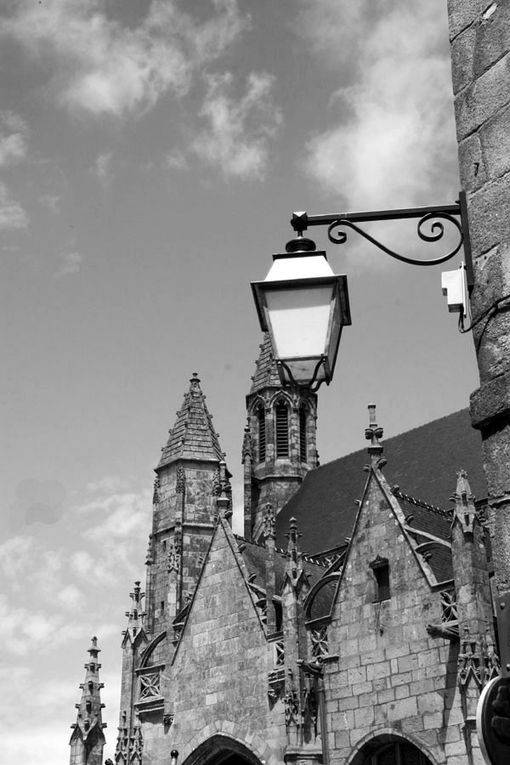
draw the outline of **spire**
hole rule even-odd
[[[477,517],[476,514],[473,495],[468,480],[466,470],[460,470],[457,474],[457,481],[456,490],[451,499],[455,503],[454,514],[454,521],[460,522],[462,528],[465,533],[473,533],[473,525]]]
[[[383,447],[379,439],[383,438],[383,428],[378,426],[376,420],[376,404],[368,404],[369,418],[369,427],[365,429],[365,438],[371,442],[367,450],[371,460],[371,465],[375,467],[382,467],[386,461],[382,457]]]
[[[223,460],[223,455],[219,442],[219,437],[212,424],[212,417],[209,413],[205,401],[205,397],[200,387],[200,381],[196,373],[193,373],[188,391],[185,395],[181,409],[177,413],[177,417],[174,425],[169,432],[169,437],[166,444],[162,450],[162,455],[157,470],[180,459],[186,459],[212,461]]]
[[[105,705],[101,703],[100,691],[103,686],[99,681],[99,670],[101,666],[98,662],[98,655],[100,650],[97,646],[97,637],[92,637],[91,646],[88,650],[91,659],[85,664],[85,681],[79,686],[82,690],[82,695],[80,703],[76,705],[77,711],[77,722],[71,726],[73,730],[70,741],[71,751],[71,763],[78,762],[88,765],[102,765],[102,754],[105,743],[103,729],[107,726],[102,721],[102,709]]]
[[[256,365],[255,373],[252,378],[252,384],[250,393],[269,387],[281,387],[281,384],[273,354],[269,333],[265,333],[263,342],[260,346],[260,353]]]

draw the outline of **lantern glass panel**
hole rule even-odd
[[[276,357],[280,359],[316,359],[315,363],[311,360],[312,372],[317,360],[326,352],[330,323],[330,315],[334,284],[327,285],[281,289],[269,289],[266,293],[266,308]]]

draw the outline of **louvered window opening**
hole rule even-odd
[[[276,405],[275,410],[276,432],[276,457],[289,457],[289,434],[288,411],[287,406],[282,403]]]
[[[257,411],[258,427],[258,458],[259,462],[265,461],[266,455],[266,433],[265,416],[265,412],[263,407],[259,407]]]
[[[306,411],[305,407],[301,407],[299,411],[299,423],[300,445],[300,460],[305,463],[307,459],[307,437],[306,430],[307,420]]]

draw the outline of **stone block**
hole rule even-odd
[[[452,81],[454,95],[456,94],[468,85],[471,81],[473,77],[473,67],[474,47],[476,36],[476,28],[472,26],[468,28],[452,42],[451,49]]]
[[[487,71],[458,94],[455,99],[455,104],[457,135],[459,142],[472,133],[510,102],[510,60],[508,55],[496,63]]]
[[[378,704],[385,704],[392,701],[396,699],[396,693],[394,689],[391,688],[377,692],[376,696]],[[402,695],[400,698],[404,698]]]
[[[395,699],[400,699],[408,697],[410,694],[409,686],[407,685],[400,685],[395,688]]]
[[[417,715],[417,702],[414,696],[399,700],[397,700],[388,706],[388,718],[392,721],[401,721]]]
[[[368,706],[362,708],[356,709],[354,715],[356,728],[368,727],[372,725],[374,721],[374,710],[373,706]]]
[[[486,167],[487,174],[492,180],[510,171],[510,108],[506,108],[501,110],[490,120],[484,124],[480,130],[480,135],[481,147]]]
[[[478,262],[479,258],[497,246],[510,242],[510,196],[509,191],[510,185],[507,179],[500,179],[487,184],[469,197],[469,216],[471,243],[476,277],[484,281],[484,286],[480,287],[477,283],[476,290],[487,289],[485,285],[488,281],[484,274],[486,267],[485,261]],[[496,285],[492,285],[493,291]]]
[[[451,41],[466,28],[474,22],[477,18],[482,9],[483,5],[482,0],[448,0],[448,11],[450,35]]]
[[[473,66],[474,75],[478,77],[510,50],[510,8],[508,4],[500,0],[496,2],[487,2],[486,7],[480,18],[480,23],[475,25],[476,34],[475,51]]]
[[[438,693],[432,692],[427,693],[423,693],[418,696],[418,707],[419,713],[424,715],[428,713],[442,712],[443,708],[443,699]]]
[[[482,154],[482,150],[479,133],[475,133],[470,135],[460,142],[458,147],[459,155],[460,183],[461,187],[466,191],[475,191],[482,187],[487,180],[487,175],[484,158]]]

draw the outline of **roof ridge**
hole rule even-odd
[[[435,513],[451,520],[454,511],[449,511],[431,504],[407,494],[403,493],[398,485],[394,485],[391,489],[392,494],[399,499],[402,499],[414,505]]]

